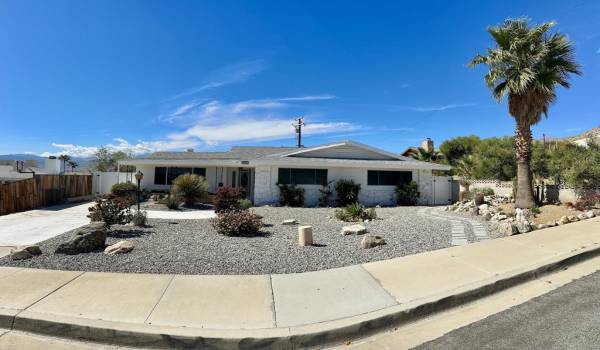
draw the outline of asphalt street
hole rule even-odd
[[[509,309],[491,316],[462,328],[457,329],[441,337],[421,345],[416,348],[421,350],[442,349],[531,349],[579,349],[600,349],[600,271],[566,285],[551,292]]]

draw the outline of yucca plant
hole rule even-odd
[[[515,152],[517,163],[517,180],[518,184],[515,206],[519,208],[533,208],[535,204],[532,188],[532,178],[530,168],[532,144],[531,126],[540,122],[542,114],[547,116],[550,105],[556,101],[556,88],[560,86],[570,88],[569,78],[573,74],[581,75],[579,64],[575,61],[573,44],[566,36],[558,32],[550,33],[551,28],[555,26],[555,21],[531,26],[528,19],[507,19],[502,26],[490,27],[488,31],[495,42],[495,46],[487,50],[487,55],[477,55],[470,63],[471,68],[483,64],[489,69],[484,79],[498,103],[507,97],[509,114],[516,120],[515,141]]]
[[[205,178],[194,174],[185,174],[177,177],[173,182],[171,190],[172,195],[182,198],[186,205],[192,205],[196,202],[206,197],[208,193],[208,183]]]

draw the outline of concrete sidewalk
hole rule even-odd
[[[83,203],[85,204],[55,206],[23,212],[0,216],[0,246],[13,246],[34,244],[87,224],[91,221],[87,218],[88,208],[94,203]]]
[[[126,274],[39,270],[19,268],[0,268],[0,328],[126,345],[141,345],[145,347],[202,348],[267,348],[314,347],[368,335],[374,332],[498,291],[574,261],[600,253],[600,217],[571,224],[500,239],[487,241],[383,261],[329,270],[297,274],[241,276],[201,276]]]
[[[150,210],[146,210],[148,218],[153,219],[167,219],[174,220],[195,219],[193,220],[202,219],[208,219],[216,217],[215,211],[211,210],[205,210],[183,211],[170,211]]]

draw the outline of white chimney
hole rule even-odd
[[[45,158],[44,170],[46,174],[60,174],[61,172],[61,160],[57,159],[55,156],[51,156],[46,159]]]

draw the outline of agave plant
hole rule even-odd
[[[483,64],[489,69],[484,79],[498,103],[507,97],[509,114],[516,120],[515,141],[515,151],[517,163],[517,179],[518,185],[515,206],[519,208],[531,208],[535,205],[532,188],[532,178],[530,167],[532,148],[531,126],[540,122],[542,114],[547,116],[550,105],[556,101],[556,88],[560,86],[570,88],[569,78],[573,74],[581,75],[580,68],[574,58],[574,47],[566,36],[558,32],[550,33],[551,28],[555,26],[555,21],[531,26],[528,19],[507,19],[502,26],[488,28],[496,46],[487,50],[487,55],[477,55],[470,63],[471,68]]]
[[[205,178],[194,174],[185,174],[177,177],[173,182],[171,190],[172,195],[182,198],[186,205],[192,205],[196,202],[206,197],[208,193],[208,183]]]

